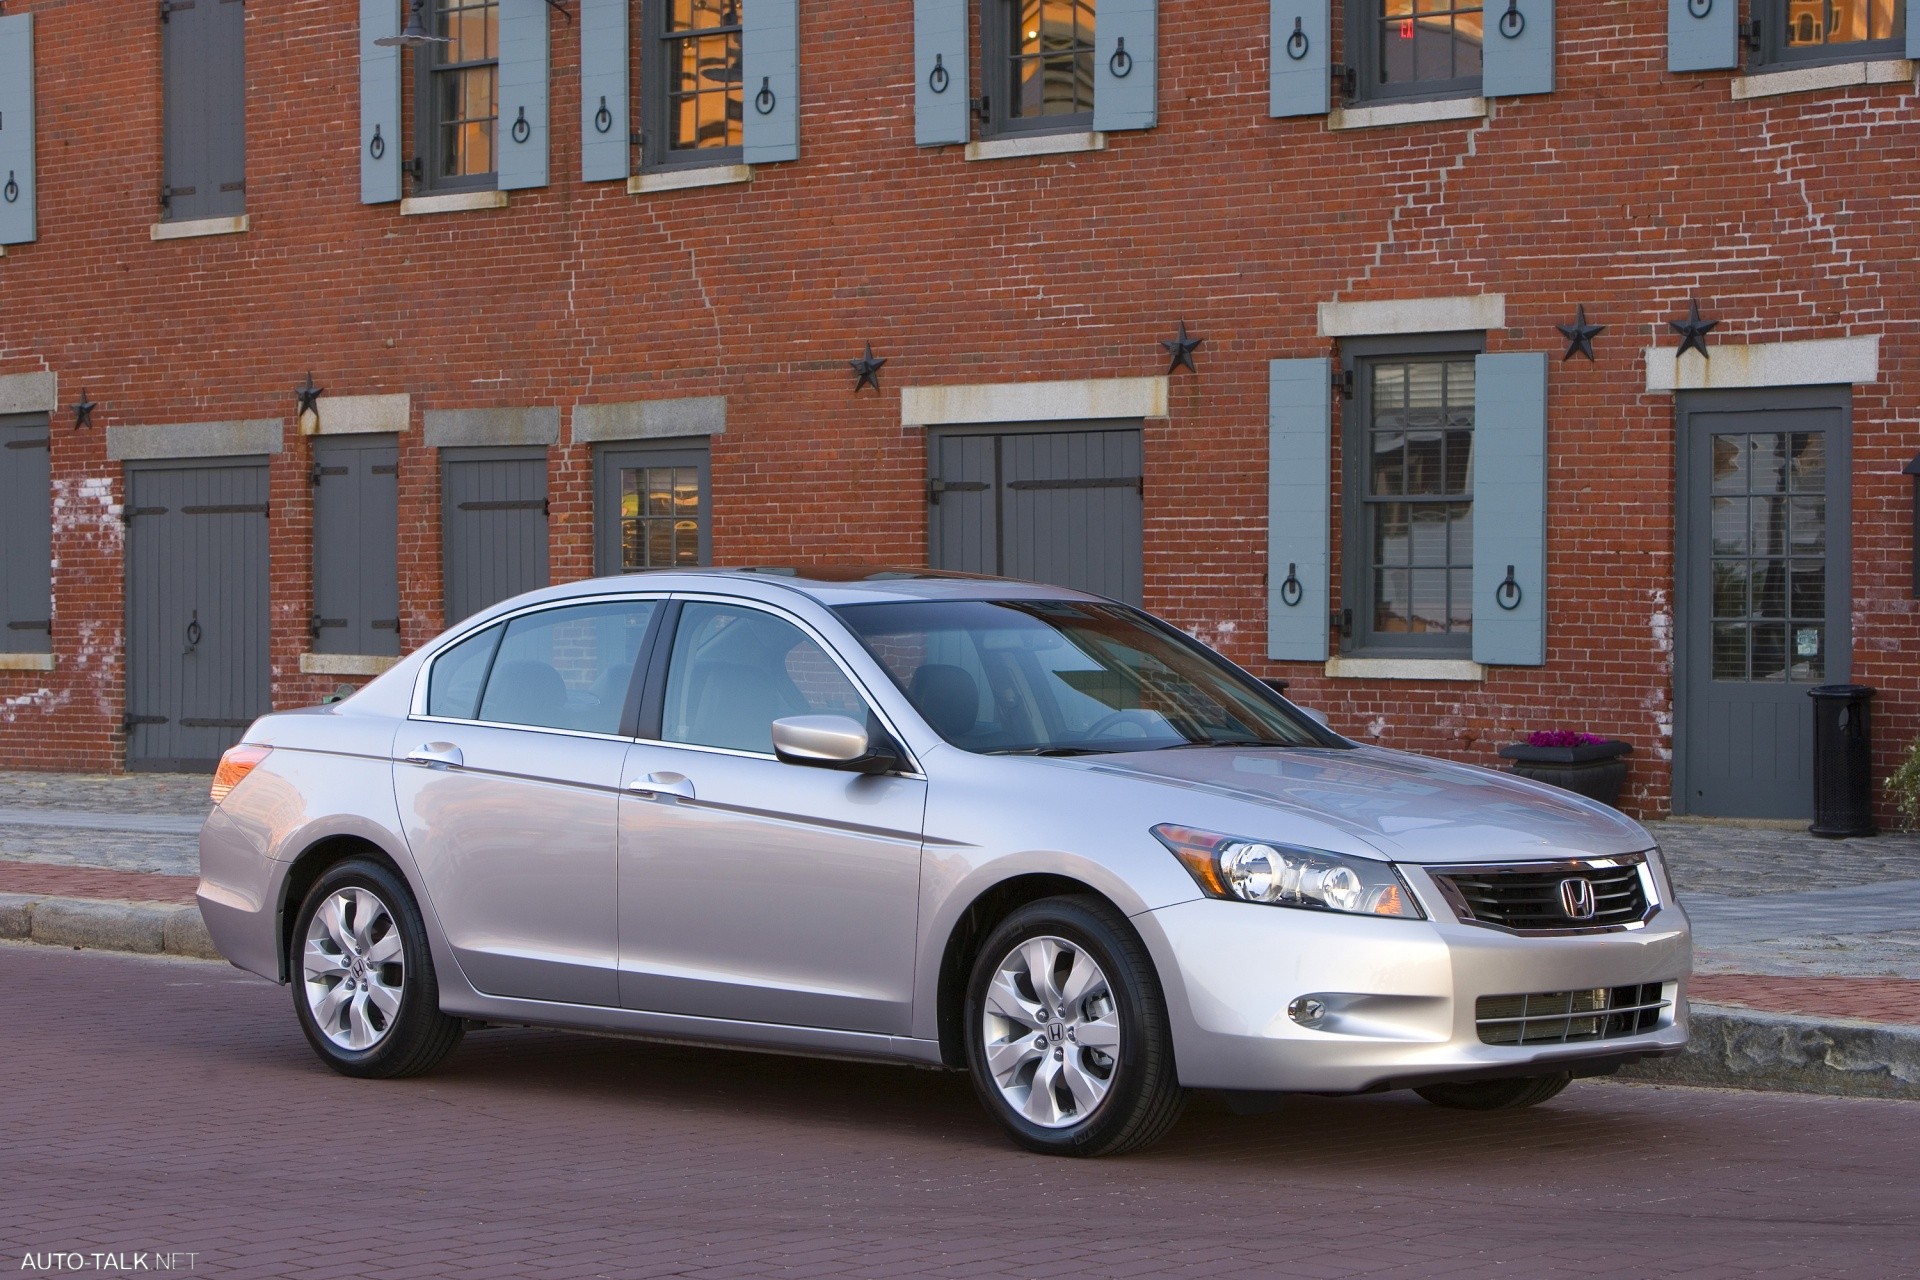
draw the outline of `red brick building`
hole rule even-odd
[[[1192,6],[1141,0],[423,0],[414,16],[400,0],[7,0],[0,37],[0,493],[7,630],[0,631],[0,760],[13,767],[120,769],[204,761],[259,710],[316,701],[502,593],[648,563],[885,560],[1053,577],[1135,599],[1290,690],[1354,737],[1483,763],[1529,729],[1585,729],[1632,741],[1631,810],[1791,816],[1809,813],[1806,688],[1847,679],[1876,686],[1877,772],[1920,730],[1909,461],[1920,448],[1920,269],[1914,251],[1920,148],[1906,0],[1464,0],[1231,0]],[[412,20],[447,43],[381,46]],[[1705,354],[1677,350],[1693,304]],[[880,389],[855,385],[869,343]],[[1193,366],[1168,368],[1184,323]],[[304,415],[295,387],[325,388]]]

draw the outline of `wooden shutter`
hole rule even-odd
[[[1268,517],[1268,657],[1280,660],[1323,661],[1327,658],[1330,607],[1331,363],[1326,357],[1270,361]]]
[[[241,0],[175,0],[163,14],[163,96],[166,217],[172,221],[236,216],[244,212],[245,108],[244,42],[245,10]]]
[[[1277,118],[1327,114],[1330,106],[1331,46],[1330,0],[1271,0],[1270,116]]]
[[[1552,93],[1555,79],[1555,8],[1553,0],[1489,0],[1484,15],[1482,92],[1488,96],[1510,96]]]
[[[313,487],[313,603],[309,624],[312,653],[395,655],[401,652],[397,578],[397,438],[390,435],[314,437],[310,476]]]
[[[545,0],[499,0],[499,111],[496,136],[498,189],[509,190],[543,187],[548,184],[549,120],[549,7]]]
[[[1473,545],[1472,656],[1479,663],[1538,666],[1546,661],[1546,461],[1548,356],[1542,352],[1476,356],[1473,462]]]
[[[51,653],[51,505],[49,427],[46,416],[0,418],[0,548],[0,653]]]
[[[547,450],[543,447],[452,447],[442,450],[442,470],[444,603],[446,622],[452,624],[498,601],[548,584]]]
[[[799,155],[799,24],[797,0],[744,0],[742,12],[743,108],[743,159],[748,165],[796,160]]]
[[[1920,0],[1906,0],[1905,6],[1906,28],[1906,37],[1905,54],[1908,59],[1920,59]]]
[[[581,0],[580,17],[582,106],[582,181],[611,181],[627,179],[631,170],[629,57],[630,51],[629,0]]]
[[[967,0],[914,0],[915,46],[915,142],[921,146],[964,144],[969,140],[970,117],[969,30]]]
[[[35,102],[32,13],[0,17],[0,245],[30,243],[36,238]]]
[[[1157,119],[1157,0],[1098,0],[1094,49],[1095,96],[1093,126],[1096,131],[1114,131],[1152,128]]]
[[[360,0],[360,132],[358,137],[362,203],[382,203],[400,200],[402,192],[401,71],[400,49],[375,45],[378,38],[397,35],[400,29],[400,5],[398,0]]]
[[[1739,25],[1737,0],[1668,0],[1668,70],[1675,72],[1733,68],[1739,65]]]

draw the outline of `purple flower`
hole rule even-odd
[[[1598,745],[1606,743],[1610,739],[1587,733],[1562,730],[1553,731],[1537,731],[1530,734],[1528,738],[1529,745],[1537,747],[1569,747]]]

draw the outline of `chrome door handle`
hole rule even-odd
[[[667,796],[691,801],[695,795],[694,783],[684,775],[673,772],[654,772],[628,783],[628,790],[639,798],[659,799]]]
[[[454,744],[443,742],[431,742],[422,745],[407,753],[404,759],[407,763],[430,767],[461,767],[464,763],[462,751]]]

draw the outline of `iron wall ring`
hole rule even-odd
[[[386,144],[382,136],[380,126],[376,125],[374,133],[368,145],[368,150],[371,157],[376,160],[383,159],[386,148]]]
[[[1689,14],[1697,19],[1703,19],[1711,13],[1713,6],[1714,0],[1688,0],[1687,6]]]
[[[777,105],[777,98],[770,86],[770,77],[763,77],[763,85],[755,97],[754,102],[755,108],[758,113],[764,116],[772,113]]]
[[[190,621],[186,634],[189,647],[197,647],[203,636],[202,627],[196,620]]]
[[[943,94],[948,88],[950,84],[950,74],[943,64],[943,55],[936,54],[936,63],[928,75],[928,87],[934,94]]]
[[[599,108],[594,117],[594,125],[597,132],[604,134],[610,131],[612,120],[612,116],[604,94],[601,98]]]
[[[20,192],[19,185],[14,171],[10,171],[8,180],[0,194],[4,195],[5,201],[10,204],[17,202]]]
[[[512,126],[511,131],[511,136],[516,143],[526,143],[530,137],[531,126],[525,115],[525,108],[521,107],[518,116]]]
[[[1305,58],[1310,48],[1310,41],[1303,29],[1303,20],[1296,16],[1296,26],[1284,45],[1290,59],[1298,61]]]
[[[1495,588],[1495,602],[1503,611],[1511,611],[1518,608],[1523,598],[1523,592],[1514,575],[1514,566],[1509,565],[1505,580]]]
[[[1280,587],[1280,598],[1283,604],[1289,607],[1297,606],[1303,598],[1304,590],[1297,577],[1296,564],[1290,562],[1288,576]]]
[[[1117,78],[1126,78],[1134,67],[1133,57],[1126,51],[1124,37],[1117,40],[1115,49],[1109,60],[1109,71]]]
[[[1509,8],[1499,18],[1499,30],[1503,37],[1510,39],[1516,39],[1524,32],[1526,24],[1525,16],[1517,9],[1518,0],[1510,0]]]

